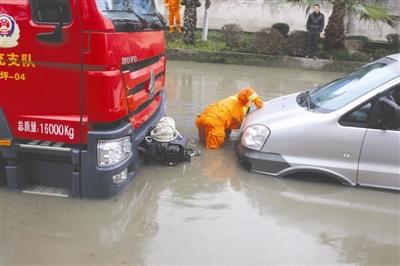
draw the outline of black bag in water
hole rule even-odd
[[[170,142],[159,142],[149,138],[144,142],[142,146],[145,151],[145,154],[155,160],[163,164],[172,166],[178,163],[182,162],[191,161],[192,154],[191,156],[192,149],[185,149],[189,141],[184,137],[180,137]]]

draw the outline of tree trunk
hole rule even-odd
[[[324,43],[326,49],[339,49],[343,47],[343,43],[345,38],[345,25],[344,27],[345,19],[345,1],[341,0],[335,0],[331,16],[329,18],[328,24],[325,31],[325,38]]]
[[[203,30],[202,35],[202,39],[203,41],[207,41],[208,35],[208,10],[209,9],[205,8],[204,15]]]

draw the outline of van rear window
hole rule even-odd
[[[71,20],[71,15],[70,0],[31,0],[32,12],[33,18],[35,22],[40,23],[46,23],[57,24],[61,22],[65,24],[69,24]]]

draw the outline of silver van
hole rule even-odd
[[[241,134],[236,147],[237,154],[242,165],[249,170],[274,176],[283,176],[299,173],[317,173],[333,177],[346,184],[384,188],[400,190],[400,53],[377,60],[325,85],[312,90],[280,97],[267,102],[263,108],[250,113],[243,124]]]

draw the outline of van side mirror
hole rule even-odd
[[[379,99],[380,110],[379,125],[384,129],[392,129],[400,127],[400,107],[396,102],[391,96],[384,96]]]
[[[42,42],[57,43],[59,43],[63,41],[63,28],[64,22],[67,16],[65,10],[67,9],[63,6],[65,5],[60,1],[59,5],[58,3],[59,20],[58,24],[55,27],[53,32],[49,33],[42,33],[37,35],[37,39]]]

